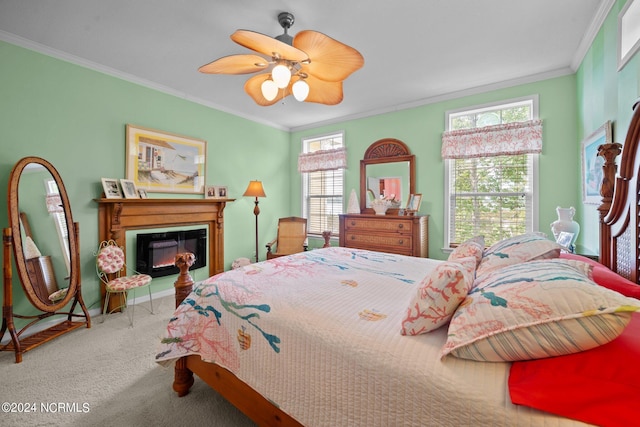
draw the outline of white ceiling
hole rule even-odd
[[[0,0],[0,39],[114,75],[228,112],[283,129],[294,130],[395,110],[505,86],[567,74],[575,71],[614,0],[277,0]],[[344,82],[344,100],[337,106],[299,103],[290,97],[270,107],[257,106],[243,90],[244,81],[250,76],[207,75],[197,72],[198,67],[222,56],[251,51],[234,43],[229,37],[236,29],[247,29],[273,36],[283,33],[276,16],[283,11],[294,13],[295,22],[289,34],[305,29],[320,31],[360,51],[366,60],[364,66]]]

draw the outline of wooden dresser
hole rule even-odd
[[[408,216],[361,214],[344,214],[339,216],[340,226],[339,246],[346,247],[371,250],[420,257],[428,257],[428,216]]]

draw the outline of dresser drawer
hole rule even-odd
[[[387,220],[375,218],[350,218],[345,220],[345,228],[347,231],[374,231],[381,232],[404,233],[412,233],[412,221],[408,220]]]
[[[377,247],[377,248],[389,246],[396,248],[405,248],[410,251],[412,247],[412,239],[410,235],[404,236],[396,234],[377,234],[353,232],[346,231],[345,239],[345,243],[348,247],[357,248],[372,248]]]

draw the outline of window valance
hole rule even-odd
[[[443,159],[457,159],[533,153],[542,153],[542,120],[538,119],[524,122],[516,122],[505,124],[444,132],[442,139],[442,147],[441,151]]]
[[[59,194],[51,194],[46,196],[46,203],[47,211],[50,213],[59,213],[64,211],[62,205],[62,203],[61,198]]]
[[[298,161],[298,172],[303,173],[327,170],[334,170],[344,168],[346,168],[347,163],[346,156],[346,147],[341,147],[341,148],[329,150],[321,150],[309,153],[300,153]]]

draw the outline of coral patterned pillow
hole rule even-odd
[[[124,254],[121,248],[117,246],[108,245],[101,249],[97,257],[97,264],[100,270],[108,274],[112,274],[118,272],[123,268],[124,264]]]
[[[448,258],[449,261],[453,261],[461,258],[472,257],[476,258],[476,267],[481,261],[483,256],[484,246],[484,236],[478,236],[464,242],[454,249],[450,254]]]
[[[508,238],[496,243],[490,247],[484,252],[482,260],[479,265],[476,274],[479,277],[492,271],[498,269],[514,264],[535,260],[558,258],[560,254],[561,246],[555,242],[548,239],[537,234],[529,233]]]
[[[627,297],[598,285],[585,276],[583,268],[577,268],[564,260],[557,259],[527,262],[508,266],[478,278],[464,302],[459,306],[450,322],[447,341],[441,355],[451,354],[461,358],[483,361],[506,361],[527,360],[574,353],[594,348],[609,342],[618,336],[630,321],[632,313],[640,309],[640,301]]]
[[[416,293],[409,303],[407,313],[402,322],[401,335],[416,335],[429,332],[448,322],[458,306],[465,298],[473,283],[473,279],[476,266],[476,257],[467,257],[451,261],[447,261],[440,264],[433,270],[431,274],[425,277],[418,286]]]

